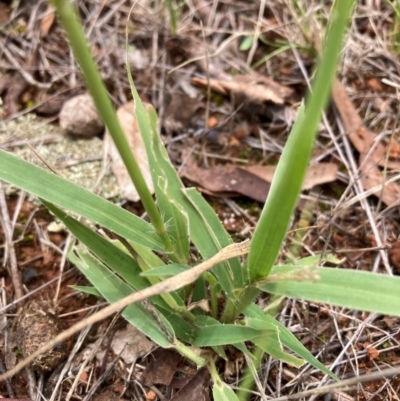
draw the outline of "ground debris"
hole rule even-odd
[[[154,189],[146,149],[142,138],[137,120],[134,114],[134,102],[129,102],[117,109],[117,116],[131,150],[140,168],[146,183],[151,193],[154,193]],[[117,180],[121,190],[127,199],[136,202],[140,200],[139,194],[136,189],[120,155],[110,135],[107,130],[105,135],[104,146],[105,151],[111,159],[111,168]]]
[[[56,313],[54,307],[50,301],[31,301],[20,311],[16,319],[15,326],[16,339],[18,348],[23,357],[27,357],[40,348],[44,344],[48,342],[59,334],[60,330]],[[36,358],[32,364],[33,369],[41,373],[51,371],[65,359],[67,355],[67,347],[64,343],[56,346],[51,350]]]

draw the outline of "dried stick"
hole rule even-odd
[[[5,195],[2,183],[0,181],[0,210],[2,223],[4,232],[5,240],[9,263],[10,269],[10,273],[12,281],[16,299],[20,299],[24,294],[21,281],[20,274],[18,267],[17,259],[14,246],[13,245],[13,230],[8,211],[7,206]]]

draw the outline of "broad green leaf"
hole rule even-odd
[[[342,41],[355,0],[334,2],[331,13],[332,17],[325,38],[325,42],[322,46],[323,53],[318,64],[310,93],[306,96],[306,106],[299,109],[297,119],[293,127],[282,154],[275,173],[268,196],[259,221],[255,229],[248,258],[248,268],[252,282],[258,279],[267,277],[279,253],[289,225],[301,188],[317,132],[318,125],[323,111],[328,101],[332,85],[334,80],[342,46]]]
[[[127,64],[128,77],[134,101],[134,109],[141,135],[146,148],[146,152],[149,162],[150,170],[158,204],[169,237],[170,237],[175,248],[175,254],[170,256],[174,260],[185,264],[189,258],[189,240],[187,234],[187,217],[185,209],[180,206],[173,195],[175,193],[179,193],[183,185],[174,167],[170,161],[166,150],[162,142],[158,132],[158,117],[154,109],[151,105],[144,106],[140,98],[132,79],[129,66],[129,60],[127,56],[126,60]],[[174,206],[170,205],[175,202]]]
[[[162,212],[162,216],[166,226],[168,234],[174,246],[174,250],[180,262],[184,264],[188,262],[189,258],[189,239],[188,218],[187,214],[179,205],[179,204],[169,197],[166,192],[168,192],[165,179],[163,177],[159,177],[158,181],[159,181],[158,187],[156,193],[158,206]]]
[[[186,265],[176,264],[168,264],[170,265],[165,265],[161,267],[157,267],[140,273],[141,276],[148,277],[158,277],[160,278],[165,277],[169,277],[180,273],[190,268],[190,267]]]
[[[119,275],[134,289],[139,291],[150,286],[149,280],[145,279],[140,276],[141,271],[136,261],[126,252],[117,247],[116,244],[102,237],[89,228],[72,217],[67,215],[61,210],[49,203],[44,201],[45,206],[57,217],[62,221],[73,235],[77,238],[103,262]],[[176,311],[181,309],[178,302],[182,307],[183,303],[176,294],[170,294],[168,293],[152,298],[152,301],[165,308],[168,306]]]
[[[277,359],[281,360],[298,368],[302,366],[306,362],[302,359],[297,358],[285,352],[284,352],[280,336],[279,328],[275,325],[267,324],[264,320],[260,320],[253,318],[248,318],[247,321],[247,326],[259,330],[263,330],[262,335],[252,340],[252,342],[260,348],[266,353]],[[264,326],[264,330],[262,329]]]
[[[254,41],[254,38],[250,36],[248,36],[244,38],[240,45],[239,49],[242,51],[246,51],[250,49]]]
[[[151,225],[129,212],[72,183],[41,168],[27,162],[7,152],[0,150],[0,178],[30,193],[93,221],[114,232],[126,238],[163,253],[164,248],[160,239]]]
[[[252,340],[258,337],[263,333],[258,330],[256,330],[249,327],[229,324],[225,325],[219,324],[218,325],[201,327],[194,330],[195,339],[193,345],[201,347],[210,346],[215,346],[231,344]]]
[[[158,133],[156,112],[152,106],[145,108],[142,103],[133,82],[130,77],[131,90],[135,101],[135,111],[143,140],[145,144],[153,179],[156,189],[156,195],[160,195],[159,176],[165,180],[165,191],[161,196],[165,195],[170,201],[175,203],[179,211],[185,211],[189,222],[189,229],[190,237],[204,259],[208,259],[223,248],[231,244],[232,240],[213,210],[199,193],[194,190],[185,190],[182,181],[170,161],[166,150]],[[244,285],[242,270],[238,259],[232,259],[213,269],[224,290],[229,296],[234,297],[234,288],[240,288]],[[168,229],[168,219],[175,217],[167,214],[168,210],[162,211]],[[177,240],[182,241],[183,229],[179,230]],[[183,250],[187,245],[182,245]],[[174,232],[168,233],[174,236]]]
[[[86,286],[70,285],[69,287],[76,290],[84,293],[89,295],[93,295],[99,297],[101,297],[101,295],[99,291],[94,287],[90,286]]]
[[[321,259],[321,255],[314,255],[306,257],[296,260],[296,265],[303,266],[319,266],[323,263],[329,263],[337,265],[343,262],[343,259],[338,259],[335,255],[328,253],[330,254],[325,254]]]
[[[287,328],[274,318],[268,314],[264,313],[259,307],[253,304],[246,308],[243,312],[245,316],[257,319],[262,321],[266,324],[265,328],[274,326],[278,328],[279,334],[280,342],[289,349],[294,352],[306,361],[316,368],[320,370],[331,377],[335,380],[339,380],[337,376],[335,375],[313,356],[304,346]]]
[[[300,280],[293,276],[293,267],[285,266],[273,271],[282,275],[279,281],[269,283],[265,282],[254,283],[256,286],[263,291],[279,295],[311,301],[319,302],[360,310],[391,315],[400,316],[400,277],[361,271],[357,271],[335,268],[317,268],[313,271],[317,276],[307,278],[306,275]]]
[[[228,359],[227,355],[226,354],[225,350],[223,346],[214,346],[212,347],[211,347],[215,352],[218,355],[222,358],[227,361]]]
[[[69,252],[69,258],[77,267],[99,291],[106,300],[111,303],[115,302],[131,294],[133,290],[119,278],[115,274],[99,261],[88,251],[79,245],[74,252]],[[166,337],[163,331],[148,311],[147,312],[141,304],[135,303],[125,308],[122,314],[128,321],[159,345],[165,348],[171,347],[171,343]]]
[[[225,383],[221,381],[217,382],[219,383],[214,383],[213,390],[213,395],[214,401],[239,401],[239,399],[231,388]]]
[[[174,331],[177,338],[191,345],[194,340],[193,329],[193,323],[188,323],[191,322],[190,318],[185,319],[178,313],[176,313],[169,308],[166,308],[162,305],[157,304],[157,309],[168,321],[173,328]]]
[[[183,190],[192,207],[188,210],[192,210],[195,212],[190,214],[189,225],[191,237],[204,258],[206,259],[212,256],[224,247],[232,243],[232,239],[227,232],[212,207],[208,204],[197,190],[193,188]],[[238,259],[230,259],[230,260],[217,265],[212,270],[216,275],[223,290],[227,292],[229,296],[235,297],[233,290],[236,288],[242,288],[246,282],[243,276],[243,270]]]
[[[140,277],[140,270],[138,265],[132,257],[118,248],[112,243],[95,232],[91,229],[74,218],[66,214],[62,210],[43,200],[43,203],[54,215],[60,219],[74,236],[101,260],[123,278],[136,290],[141,290],[150,286],[149,281],[144,278]]]
[[[250,275],[253,280],[262,277],[267,277],[280,250],[299,195],[313,145],[315,137],[315,132],[311,131],[303,132],[298,129],[303,126],[304,114],[304,106],[301,106],[298,111],[298,116],[286,144],[274,175],[270,190],[261,215],[253,236],[247,263]]]

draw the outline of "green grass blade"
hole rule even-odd
[[[280,335],[278,330],[276,327],[275,330],[264,331],[262,336],[252,340],[254,344],[260,348],[267,354],[273,357],[291,365],[297,368],[299,368],[304,365],[305,361],[287,353],[283,351],[282,343],[280,339]]]
[[[293,274],[293,267],[281,267],[273,270],[270,279],[279,274],[279,280],[275,282],[260,282],[254,284],[260,289],[266,292],[305,300],[325,303],[358,310],[380,313],[389,315],[400,316],[400,277],[359,271],[329,268],[314,268],[311,275],[307,273],[302,276],[298,274]]]
[[[186,212],[173,200],[167,195],[168,191],[167,187],[167,183],[163,177],[159,177],[156,191],[157,195],[157,202],[162,214],[166,227],[168,235],[169,235],[174,247],[174,252],[177,258],[180,263],[187,264],[189,260],[189,238],[188,217]]]
[[[165,250],[161,240],[151,225],[127,211],[120,208],[87,190],[80,187],[39,167],[33,165],[7,152],[0,150],[0,178],[32,194],[37,196],[95,222],[108,229],[128,239],[161,252]]]
[[[167,251],[169,250],[169,242],[158,210],[135,158],[120,125],[104,84],[89,49],[85,34],[73,6],[69,0],[51,0],[55,7],[59,19],[68,36],[69,42],[75,57],[81,68],[89,91],[92,96],[97,109],[109,132],[112,137],[129,175],[132,180],[139,195],[142,203],[156,231],[160,236]]]
[[[132,293],[132,289],[103,264],[99,261],[88,251],[79,245],[74,252],[69,252],[69,258],[88,279],[99,291],[106,300],[111,303],[115,302]],[[122,313],[123,317],[159,345],[165,348],[171,347],[171,344],[166,337],[162,330],[151,315],[144,309],[142,305],[136,303],[128,306]]]
[[[283,325],[273,317],[265,313],[256,305],[252,304],[243,311],[244,315],[250,318],[257,319],[263,323],[265,328],[276,327],[279,332],[279,341],[286,347],[306,361],[311,365],[338,381],[338,377],[335,375],[313,356],[295,336]]]
[[[218,383],[214,383],[213,390],[213,397],[214,401],[239,401],[239,399],[231,388],[225,383],[221,381]]]
[[[201,347],[211,346],[215,346],[239,343],[252,340],[262,335],[262,331],[254,329],[249,327],[229,324],[227,325],[218,324],[211,326],[205,326],[194,330],[195,339],[193,345]]]
[[[95,287],[91,286],[86,286],[70,285],[69,287],[73,289],[81,292],[88,295],[93,295],[97,297],[101,297],[101,294]]]
[[[232,243],[232,239],[225,229],[212,207],[208,204],[197,190],[192,187],[183,191],[190,203],[189,223],[191,238],[200,251],[203,258],[207,259],[224,247]],[[231,297],[235,298],[233,291],[236,288],[242,288],[246,283],[241,265],[238,259],[235,258],[215,266],[212,270],[217,277],[220,284],[224,291]]]
[[[311,153],[321,115],[327,103],[335,75],[341,49],[342,41],[354,1],[334,1],[331,12],[331,18],[323,47],[324,51],[316,71],[316,75],[312,87],[312,94],[307,97],[305,110],[301,109],[278,164],[265,206],[253,236],[248,261],[248,266],[252,280],[268,276],[282,245],[291,217],[299,195]]]
[[[153,173],[158,183],[158,177],[162,177],[165,181],[165,195],[169,198],[171,202],[175,202],[181,210],[185,210],[189,223],[189,229],[190,237],[198,249],[204,259],[206,259],[212,256],[221,249],[231,244],[232,240],[213,210],[200,194],[195,189],[185,189],[181,180],[174,167],[170,161],[166,150],[157,131],[157,116],[153,108],[149,106],[148,113],[151,130],[146,132],[143,136]],[[223,289],[231,296],[233,296],[233,288],[240,288],[243,284],[243,279],[241,266],[237,259],[232,259],[222,265],[214,267],[213,271],[217,276]],[[140,113],[143,113],[144,108],[140,109]],[[230,273],[230,275],[227,274],[227,268]]]
[[[63,222],[71,233],[104,263],[129,284],[134,290],[139,291],[159,281],[150,281],[140,275],[141,270],[135,259],[124,250],[120,248],[113,242],[106,239],[72,217],[67,215],[61,210],[49,203],[44,201],[45,206],[57,217]],[[168,306],[174,310],[180,309],[177,302],[183,307],[183,301],[179,299],[178,295],[168,293],[152,298],[152,301],[165,308]]]
[[[231,244],[232,240],[213,210],[199,193],[193,189],[185,189],[181,180],[170,160],[157,130],[157,114],[152,106],[144,107],[134,86],[131,87],[135,100],[135,111],[142,136],[148,156],[157,199],[161,201],[160,206],[165,205],[163,201],[165,197],[177,207],[178,211],[185,211],[184,220],[188,219],[190,237],[204,259],[211,257],[221,249]],[[231,260],[213,269],[224,290],[232,297],[234,288],[241,288],[243,284],[243,278],[242,269],[237,258]],[[176,232],[170,231],[168,232],[178,249],[183,249],[185,253],[188,246],[186,224],[181,220],[176,223],[172,222],[175,216],[165,208],[161,210],[166,225],[175,225]]]
[[[184,271],[190,268],[188,265],[174,264],[168,264],[170,265],[165,265],[163,266],[150,269],[143,272],[140,275],[144,277],[152,277],[165,278],[170,277],[183,272]]]

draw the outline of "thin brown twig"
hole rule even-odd
[[[22,298],[24,294],[23,289],[20,273],[18,269],[18,264],[15,249],[13,245],[13,233],[10,218],[8,213],[8,209],[6,201],[5,194],[2,182],[0,180],[0,208],[2,224],[5,238],[6,249],[10,268],[10,273],[15,293],[15,298],[18,299]],[[5,264],[8,260],[3,260]]]

